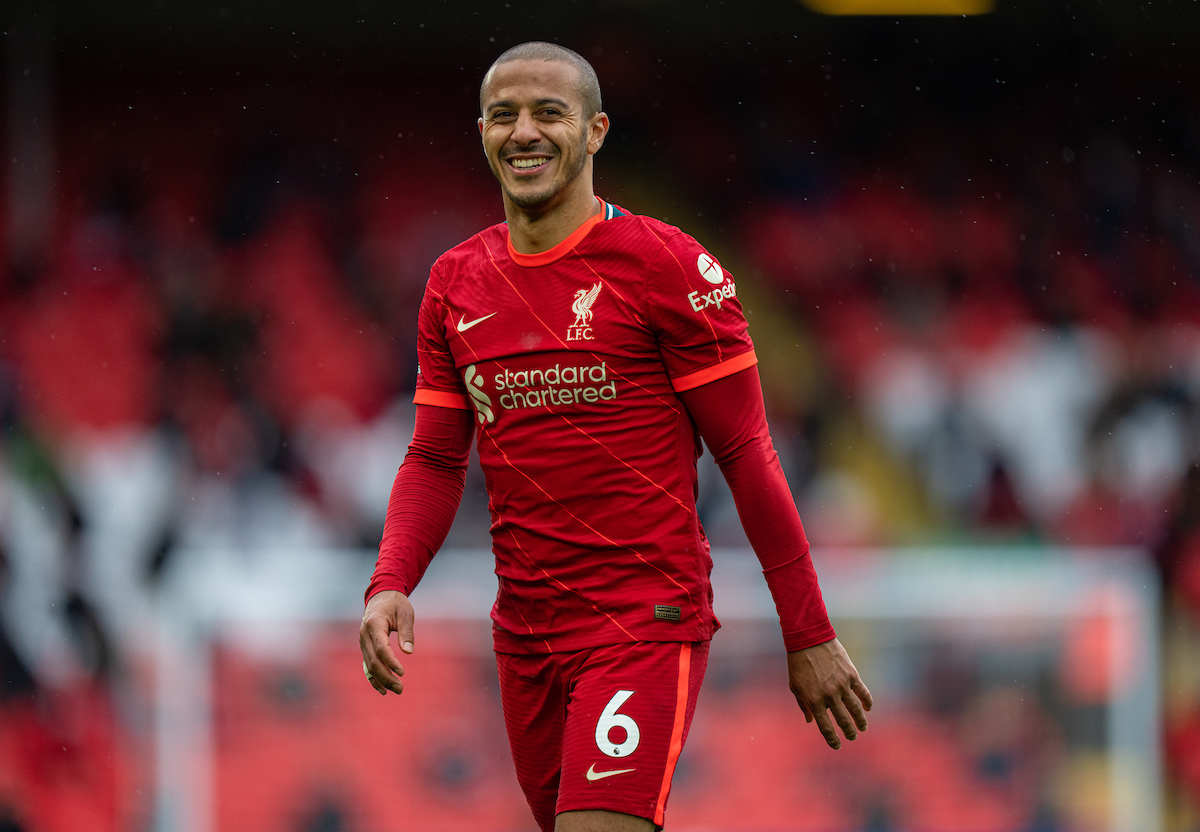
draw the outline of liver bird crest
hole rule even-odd
[[[600,291],[602,284],[598,282],[589,289],[580,289],[575,292],[572,310],[576,317],[573,327],[584,327],[588,326],[593,315],[592,307]]]

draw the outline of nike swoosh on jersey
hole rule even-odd
[[[463,321],[465,316],[460,316],[460,319],[456,326],[458,332],[465,332],[476,325],[485,321],[497,314],[497,311],[468,322]]]
[[[596,772],[593,763],[585,774],[586,778],[590,781],[594,781],[620,774],[631,772],[635,770],[634,768]]]

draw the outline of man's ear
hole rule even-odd
[[[599,150],[603,143],[610,126],[609,118],[605,112],[598,112],[589,120],[588,129],[588,136],[587,153],[594,154]]]

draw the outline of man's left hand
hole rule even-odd
[[[847,740],[854,740],[859,732],[867,729],[866,711],[871,709],[873,702],[870,693],[840,642],[836,639],[805,649],[788,653],[788,667],[790,687],[805,715],[807,722],[816,722],[828,745],[835,750],[842,746],[835,725],[839,726]]]

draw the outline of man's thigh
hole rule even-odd
[[[648,819],[615,812],[594,810],[564,812],[558,815],[555,820],[554,832],[653,832],[655,825]]]
[[[708,643],[681,644],[644,642],[600,647],[562,658],[562,688],[544,675],[525,673],[502,682],[506,717],[518,775],[540,825],[547,830],[550,782],[558,788],[552,814],[600,810],[645,818],[661,827],[672,776],[689,727],[707,661]],[[552,699],[561,699],[562,720],[552,718],[546,705],[547,691],[562,690],[548,695]],[[550,747],[551,732],[561,737],[559,747]]]
[[[502,707],[517,778],[540,829],[546,832],[553,831],[561,768],[561,751],[566,723],[567,704],[570,693],[570,681],[583,657],[582,653],[514,655],[497,653],[497,659]]]

